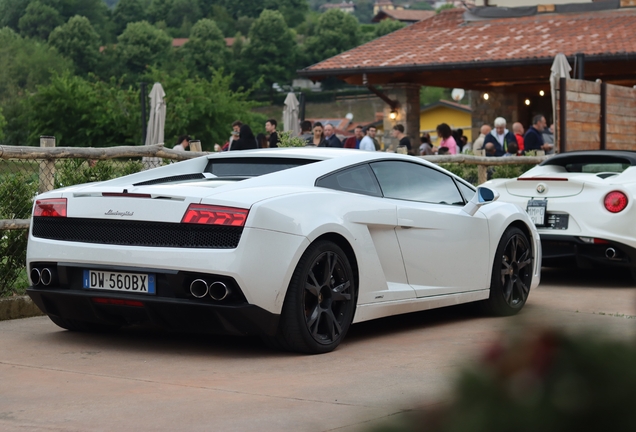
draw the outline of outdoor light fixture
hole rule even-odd
[[[485,99],[483,100],[487,100],[489,99],[489,95],[488,93],[484,93],[483,98]]]
[[[542,90],[539,91],[540,96],[544,96],[545,94],[546,93]]]
[[[530,105],[530,101],[531,100],[527,99],[525,100],[525,104],[529,106]]]
[[[389,116],[391,120],[395,120],[397,118],[398,114],[396,109],[392,109],[389,115]]]

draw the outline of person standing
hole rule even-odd
[[[376,152],[377,151],[381,150],[381,147],[379,142],[376,137],[377,132],[377,128],[372,125],[367,128],[367,136],[369,136],[373,142],[374,146]]]
[[[311,121],[305,120],[300,123],[300,126],[301,130],[299,136],[302,140],[306,141],[312,137],[313,135],[312,129],[312,125]]]
[[[483,149],[485,137],[490,133],[492,129],[491,129],[490,125],[486,124],[484,124],[480,129],[480,134],[478,138],[473,142],[471,150],[474,151],[472,152],[478,151]]]
[[[251,129],[248,125],[243,125],[240,127],[239,138],[233,142],[230,148],[231,151],[237,150],[248,150],[257,148],[257,142],[255,137]]]
[[[525,151],[536,151],[545,150],[546,148],[543,136],[543,132],[546,127],[546,118],[540,114],[533,117],[533,125],[529,128],[524,137]]]
[[[270,134],[268,140],[270,148],[274,148],[278,147],[278,143],[280,142],[276,129],[277,125],[277,121],[273,118],[266,121],[265,126],[266,132]]]
[[[408,154],[413,154],[410,139],[404,132],[405,130],[403,124],[398,124],[393,127],[391,133],[394,138],[398,139],[398,147],[405,147]]]
[[[313,126],[313,136],[307,142],[307,146],[326,147],[326,142],[324,138],[323,129],[323,125],[319,122],[315,122]]]
[[[326,147],[333,147],[342,148],[343,146],[342,142],[338,138],[335,133],[334,127],[328,122],[324,127],[324,138],[326,143]]]
[[[433,147],[431,141],[430,134],[428,133],[424,133],[420,138],[421,146],[420,144],[419,150],[419,154],[422,155],[432,155],[434,154]]]
[[[362,139],[360,143],[359,148],[361,150],[372,151],[376,151],[375,146],[372,139],[369,135],[369,128],[367,128],[366,133],[366,134]]]
[[[458,146],[455,140],[452,135],[452,131],[449,125],[445,123],[439,124],[436,129],[437,133],[441,140],[439,146],[440,148],[445,147],[449,148],[448,153],[452,155],[458,154]]]
[[[177,144],[173,147],[173,150],[180,151],[184,151],[189,147],[189,143],[191,139],[189,135],[183,135],[178,138]]]
[[[489,143],[493,143],[495,150],[494,156],[503,156],[507,151],[508,143],[514,142],[518,144],[513,133],[506,128],[506,120],[502,117],[497,117],[494,122],[495,129],[488,134],[484,140],[484,146]]]
[[[514,122],[513,125],[512,129],[518,144],[518,154],[522,154],[524,150],[524,138],[523,140],[524,129],[523,125],[519,122]]]
[[[346,148],[359,149],[361,140],[364,136],[363,130],[362,126],[359,125],[355,127],[354,132],[354,136],[347,138],[344,143],[344,148]]]

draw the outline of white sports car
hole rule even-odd
[[[501,196],[501,200],[516,204],[527,211],[538,229],[541,239],[543,254],[543,266],[559,266],[576,265],[580,267],[610,266],[629,268],[636,278],[636,226],[634,222],[636,214],[636,152],[600,150],[567,152],[554,156],[515,179],[498,179],[487,182],[482,185],[497,190]]]
[[[376,318],[479,300],[496,315],[513,315],[525,305],[530,289],[539,285],[541,253],[538,233],[526,212],[509,203],[495,202],[497,195],[485,188],[478,189],[431,163],[406,155],[338,149],[297,148],[228,152],[198,158],[104,182],[70,187],[41,194],[35,199],[27,256],[31,285],[27,293],[55,324],[70,330],[100,330],[149,321],[171,328],[199,332],[260,335],[271,345],[298,352],[321,353],[333,350],[344,338],[351,324]]]

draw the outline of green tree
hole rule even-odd
[[[225,66],[229,57],[229,52],[226,46],[225,40],[221,31],[213,20],[207,19],[201,19],[193,27],[188,41],[182,49],[183,57],[188,67],[193,69],[200,76],[210,76],[210,67],[217,68]]]
[[[24,14],[19,20],[18,25],[21,35],[25,37],[30,37],[47,40],[52,30],[64,22],[59,12],[55,9],[38,1],[34,1],[29,4]]]
[[[102,147],[120,145],[137,145],[141,140],[141,132],[138,126],[141,121],[139,102],[139,92],[130,88],[125,88],[118,82],[113,79],[109,82],[85,79],[65,73],[53,77],[50,84],[38,87],[38,91],[26,100],[30,114],[29,122],[30,133],[29,142],[35,146],[40,135],[51,135],[57,138],[58,145],[80,147]]]
[[[203,12],[204,16],[215,21],[217,25],[226,37],[234,36],[237,31],[237,24],[234,19],[224,7],[220,5],[213,5],[207,13]],[[240,30],[246,35],[253,20],[247,17],[240,17],[239,20],[246,19],[250,22],[245,31]]]
[[[374,34],[375,38],[377,38],[393,32],[400,29],[405,27],[407,25],[401,21],[386,19],[383,20],[375,26],[375,30]]]
[[[428,105],[437,102],[442,99],[451,100],[451,89],[443,88],[439,87],[423,86],[420,89],[420,103],[423,105]]]
[[[426,10],[433,11],[434,9],[430,3],[426,1],[420,1],[413,3],[410,7],[410,9],[417,10]]]
[[[18,24],[20,19],[24,14],[31,0],[0,0],[0,28],[4,27],[8,27],[16,31],[19,30]]]
[[[451,3],[447,3],[440,6],[436,9],[435,8],[436,13],[439,13],[443,11],[444,10],[452,9],[456,7]]]
[[[360,23],[370,23],[374,15],[373,13],[374,7],[374,2],[370,0],[358,0],[355,10],[354,14]]]
[[[173,4],[173,0],[152,0],[148,8],[147,13],[149,18],[152,23],[156,23],[160,21],[166,21],[171,9]]]
[[[46,44],[37,40],[23,38],[9,28],[0,28],[0,103],[8,99],[18,96],[26,91],[34,91],[37,85],[48,83],[52,72],[61,72],[71,70],[72,63]],[[9,115],[5,110],[5,115]],[[7,122],[11,119],[7,117]]]
[[[264,10],[252,26],[249,33],[249,41],[243,51],[244,72],[249,72],[242,77],[245,84],[254,85],[261,78],[265,86],[270,90],[273,83],[287,84],[294,74],[296,61],[296,53],[297,47],[293,31],[289,29],[281,13],[276,11]]]
[[[172,5],[169,11],[168,16],[164,18],[166,22],[170,27],[177,28],[183,28],[185,23],[186,30],[189,32],[191,26],[198,21],[202,17],[200,8],[197,0],[173,0]],[[183,35],[187,37],[187,33]]]
[[[141,22],[128,24],[125,31],[118,38],[118,43],[116,49],[117,55],[122,65],[134,74],[142,73],[147,66],[160,64],[166,61],[169,55],[171,47],[171,38],[163,31],[156,28],[147,22],[143,21]]]
[[[332,9],[319,16],[318,24],[314,35],[307,38],[306,42],[302,48],[305,54],[305,65],[313,64],[336,55],[359,45],[360,37],[359,23],[355,17],[340,10]]]
[[[305,15],[309,9],[307,0],[243,0],[239,1],[233,0],[222,0],[222,5],[235,17],[245,16],[254,18],[259,17],[264,10],[274,10],[278,11],[283,15],[288,26],[295,27],[304,21]]]
[[[100,37],[90,23],[89,19],[79,15],[72,18],[65,24],[56,28],[51,34],[49,38],[49,44],[57,49],[60,53],[74,62],[77,71],[83,73],[87,73],[94,70],[99,60]]]
[[[0,143],[5,137],[5,135],[4,130],[7,124],[7,122],[3,115],[3,112],[1,106],[0,108]]]
[[[142,21],[147,18],[145,11],[148,5],[145,0],[120,0],[117,4],[112,15],[112,19],[115,25],[115,30],[118,35],[124,31],[128,23]]]

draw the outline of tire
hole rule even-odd
[[[355,281],[350,263],[342,249],[332,242],[326,241],[316,241],[306,250],[295,269],[286,295],[277,336],[263,338],[268,345],[290,351],[312,354],[326,353],[335,349],[345,337],[353,319],[357,299]]]
[[[509,227],[504,233],[498,245],[493,265],[489,298],[484,305],[487,312],[497,316],[508,316],[516,314],[522,309],[526,302],[529,294],[532,277],[533,261],[531,245],[525,233],[516,227]]]
[[[58,326],[62,328],[70,331],[85,332],[105,332],[114,331],[120,328],[120,326],[95,323],[76,320],[68,319],[63,319],[59,317],[55,316],[49,315],[49,319]]]

